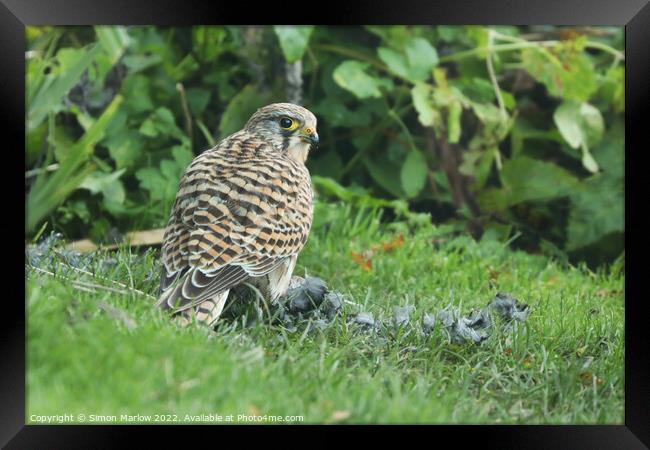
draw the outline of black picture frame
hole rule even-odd
[[[650,7],[647,0],[549,0],[542,2],[507,0],[484,2],[465,0],[446,1],[402,0],[398,2],[357,1],[289,2],[245,3],[156,0],[0,0],[0,112],[4,151],[3,196],[4,220],[0,221],[7,265],[3,273],[6,287],[11,284],[19,269],[12,256],[24,251],[17,238],[21,224],[16,211],[25,211],[18,189],[23,181],[22,169],[13,169],[9,158],[20,158],[20,148],[24,147],[25,25],[154,24],[163,25],[224,24],[287,24],[310,23],[333,24],[507,24],[604,25],[625,26],[626,80],[626,151],[626,179],[626,245],[627,271],[626,277],[625,362],[625,424],[620,426],[437,426],[429,438],[442,443],[444,438],[461,439],[465,444],[473,440],[484,447],[509,448],[632,449],[650,446],[650,378],[647,351],[649,342],[642,282],[644,252],[638,241],[645,232],[643,213],[637,209],[635,199],[644,200],[641,155],[649,148],[647,126],[650,100]],[[148,430],[165,439],[172,433],[202,441],[207,431],[215,431],[214,427],[66,426],[25,426],[25,327],[24,288],[23,284],[14,295],[5,290],[0,338],[2,368],[0,375],[0,445],[11,448],[89,448],[117,446],[120,442],[134,442],[126,435],[134,431]],[[223,435],[223,427],[216,432]]]

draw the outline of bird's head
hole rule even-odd
[[[249,132],[262,137],[276,148],[302,163],[306,160],[310,147],[319,145],[319,137],[316,130],[317,120],[313,113],[303,107],[289,103],[274,103],[258,109],[251,117],[244,128]]]

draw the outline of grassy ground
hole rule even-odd
[[[316,213],[329,218],[318,222],[300,259],[297,273],[318,275],[358,306],[346,302],[342,317],[316,333],[292,332],[268,324],[244,328],[240,322],[223,323],[215,334],[197,325],[181,330],[151,306],[152,299],[138,293],[105,291],[29,270],[27,288],[28,331],[27,423],[46,420],[36,416],[70,414],[75,422],[79,415],[106,415],[105,421],[140,423],[140,418],[122,418],[120,414],[151,415],[151,421],[203,422],[247,421],[239,415],[302,416],[305,423],[339,422],[348,423],[623,423],[624,276],[619,265],[596,273],[550,261],[545,257],[510,251],[503,243],[492,241],[477,242],[432,226],[419,226],[404,235],[404,245],[374,254],[370,271],[352,259],[351,252],[361,253],[406,231],[406,224],[380,225],[376,213],[355,213],[343,206]],[[415,305],[412,321],[418,323],[422,314],[453,304],[467,314],[472,308],[485,306],[497,291],[510,292],[533,309],[525,325],[510,332],[500,329],[481,345],[449,343],[441,329],[426,338],[415,327],[402,330],[391,339],[382,339],[345,322],[345,316],[362,310],[386,319],[394,305]],[[139,255],[126,251],[94,256],[91,268],[98,275],[155,295],[158,279],[158,263],[155,251]],[[56,272],[73,280],[121,288],[103,280],[62,268]]]

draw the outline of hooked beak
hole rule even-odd
[[[317,133],[314,129],[308,128],[304,128],[306,129],[301,130],[300,135],[304,142],[306,142],[316,147],[318,147],[319,141],[319,137]]]

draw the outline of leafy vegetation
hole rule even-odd
[[[295,271],[318,276],[346,297],[341,317],[310,333],[305,323],[294,331],[264,322],[244,327],[245,317],[222,322],[215,333],[202,326],[178,327],[151,304],[158,284],[159,258],[154,250],[135,255],[126,246],[117,252],[100,252],[81,261],[49,249],[29,261],[39,268],[27,267],[27,419],[31,423],[48,414],[85,414],[89,424],[90,414],[116,416],[115,422],[164,422],[167,414],[186,424],[185,415],[215,414],[240,416],[303,416],[304,423],[623,423],[624,374],[623,285],[622,260],[594,273],[584,266],[571,267],[543,256],[510,250],[503,242],[484,236],[478,243],[451,226],[436,227],[413,216],[385,224],[381,216],[382,207],[318,202],[318,221]],[[511,331],[503,328],[481,344],[453,344],[439,327],[427,337],[417,328],[424,313],[451,306],[466,312],[486,305],[498,291],[510,292],[531,307],[529,319]],[[386,321],[395,306],[413,305],[412,327],[399,328],[387,338],[349,323],[346,318],[362,310]],[[150,419],[121,419],[121,415],[151,415]]]
[[[431,213],[435,222],[466,227],[476,238],[485,235],[527,250],[596,263],[614,260],[623,251],[624,71],[623,28],[487,27],[476,26],[258,27],[180,27],[28,27],[26,147],[27,237],[54,229],[71,238],[88,237],[101,242],[114,229],[125,231],[165,226],[181,172],[193,157],[240,127],[254,110],[266,103],[299,99],[318,116],[322,146],[307,162],[311,173],[344,196],[366,197],[366,202],[407,202],[411,211]]]

